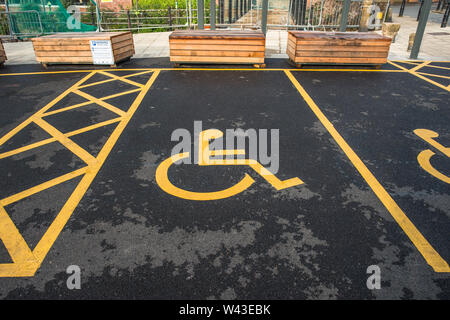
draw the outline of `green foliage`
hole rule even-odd
[[[175,0],[138,0],[138,8],[141,9],[160,9],[167,8],[169,5],[171,8],[175,8]],[[179,9],[186,9],[186,4],[189,5],[189,0],[178,0],[177,5]],[[195,0],[191,0],[191,8],[196,10],[197,6],[197,1]],[[205,8],[209,8],[210,4],[210,0],[205,0]]]

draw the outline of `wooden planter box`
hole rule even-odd
[[[0,41],[0,66],[2,66],[7,59],[7,58],[1,39]]]
[[[184,64],[195,64],[199,63],[208,64],[252,64],[256,67],[265,67],[264,63],[265,49],[265,37],[263,33],[258,31],[210,30],[201,30],[197,31],[175,31],[169,36],[170,52],[170,61],[175,63],[175,65]]]
[[[91,49],[91,41],[105,40],[110,41],[112,50],[113,59],[113,63],[108,63],[113,66],[117,63],[128,59],[135,54],[132,32],[87,32],[85,33],[64,33],[45,36],[32,39],[34,49],[37,61],[41,63],[45,66],[48,64],[104,64],[94,61]]]
[[[343,33],[337,32],[313,32],[289,31],[288,38],[287,52],[290,61],[299,67],[304,64],[331,64],[340,65],[344,64],[365,65],[371,65],[380,66],[387,62],[388,55],[391,42],[391,38],[368,32],[347,32]]]

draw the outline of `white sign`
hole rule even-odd
[[[90,40],[90,46],[92,54],[93,60],[93,64],[98,65],[113,65],[114,63],[114,58],[112,50],[111,41],[109,40]]]

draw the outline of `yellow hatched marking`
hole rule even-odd
[[[426,66],[432,61],[426,61],[418,65],[413,68],[409,69],[409,72],[413,72],[417,71],[425,66]]]
[[[450,86],[445,86],[434,81],[418,73],[419,72],[409,70],[399,65],[394,62],[390,61],[388,61],[388,63],[409,73],[430,83],[447,91],[449,91]]]
[[[4,207],[8,205],[21,200],[22,199],[44,190],[52,187],[56,185],[72,179],[83,174],[87,172],[88,167],[84,167],[79,169],[48,181],[18,193],[12,196],[0,200],[0,205],[4,206]]]
[[[25,127],[32,122],[35,117],[40,116],[46,111],[52,107],[58,102],[84,82],[94,75],[95,72],[91,72],[80,80],[75,84],[61,94],[47,105],[41,109],[36,113],[24,121],[12,130],[0,138],[0,146],[4,144],[8,140]]]
[[[450,67],[447,67],[437,66],[429,64],[429,65],[426,66],[428,67],[442,69],[446,70],[450,70]],[[430,61],[430,63],[437,62],[439,61]]]
[[[56,138],[52,137],[26,146],[8,151],[0,154],[0,159],[1,159],[33,149],[47,144],[52,142],[57,141]],[[119,122],[122,118],[115,118],[110,120],[105,121],[92,125],[72,131],[64,134],[67,138],[68,137],[93,130],[102,127],[106,126],[113,123]]]
[[[448,264],[431,245],[414,225],[376,178],[370,171],[359,157],[338,132],[305,90],[300,84],[290,71],[285,71],[285,73],[302,97],[336,142],[364,179],[398,224],[403,230],[425,259],[435,272],[450,272],[450,268]]]
[[[121,81],[132,85],[141,88],[143,87],[143,85],[139,83],[128,79],[124,77],[121,77],[111,73],[104,71],[102,71],[98,72],[104,75],[108,76],[116,80],[120,80]]]
[[[450,76],[444,76],[435,74],[431,74],[422,72],[418,72],[416,73],[424,76],[440,77],[438,78],[450,79]]]
[[[95,165],[96,159],[90,154],[58,130],[45,121],[40,118],[34,120],[35,123],[50,134],[59,142],[81,159],[88,165]]]
[[[93,101],[88,101],[74,105],[62,108],[57,109],[52,111],[45,112],[42,116],[47,116],[51,115],[70,110],[76,108],[88,105],[94,103]],[[98,99],[103,101],[106,100],[114,98],[120,96],[140,91],[142,89],[133,89],[131,90],[103,97]]]
[[[76,90],[73,92],[99,105],[121,116],[125,116],[125,112],[118,108],[98,98],[96,98],[86,93],[79,90]]]
[[[100,84],[108,83],[114,81],[119,80],[115,78],[110,78],[112,79],[108,79],[92,83],[84,85],[79,87],[80,89],[93,86]],[[119,77],[124,79],[127,78],[137,76],[145,74],[152,72],[152,70],[148,70],[150,71],[144,71],[127,75],[121,77]]]
[[[42,119],[46,111],[71,92],[76,92],[83,82],[90,78],[95,72],[90,73],[55,99],[4,136],[0,140],[2,144],[7,141],[28,124],[33,122],[49,133],[53,137],[17,149],[0,154],[1,159],[54,141],[58,141],[86,162],[88,166],[73,171],[8,197],[0,200],[0,236],[14,263],[0,264],[0,277],[16,277],[33,276],[40,266],[55,241],[102,166],[113,147],[159,74],[159,71],[155,71],[145,85],[136,90],[131,90],[126,93],[140,92],[128,110],[121,117],[109,120],[89,126],[64,134]],[[79,176],[83,176],[80,181],[33,251],[31,251],[27,244],[4,208],[4,206],[11,204],[44,190]],[[115,122],[119,122],[96,158],[69,139],[70,136],[89,131]],[[101,98],[105,99],[125,94],[120,93]]]
[[[0,206],[0,236],[13,261],[22,263],[25,262],[36,261],[31,251],[23,238],[13,222],[3,207],[4,206]],[[0,264],[0,275],[2,268],[2,264]]]

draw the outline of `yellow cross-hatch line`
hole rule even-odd
[[[97,174],[120,136],[161,71],[148,70],[138,74],[153,73],[145,84],[139,85],[139,89],[127,91],[98,99],[89,95],[83,95],[91,104],[113,97],[134,92],[140,92],[126,112],[121,110],[120,117],[98,123],[64,134],[43,119],[49,113],[45,113],[70,93],[78,93],[81,86],[98,71],[92,71],[52,101],[9,132],[4,136],[0,138],[0,147],[29,124],[33,122],[51,135],[52,137],[35,143],[0,154],[0,159],[20,153],[58,140],[68,149],[86,162],[87,166],[65,174],[0,200],[0,238],[3,242],[13,262],[0,264],[0,277],[18,277],[33,276],[40,266],[54,243]],[[32,195],[79,176],[82,177],[70,196],[34,249],[32,251],[4,208],[9,205]],[[117,122],[119,122],[96,157],[91,155],[68,137]],[[122,80],[123,77],[113,75],[113,81]],[[108,108],[117,108],[108,103]],[[124,76],[129,77],[137,74]]]
[[[430,67],[429,63],[431,63],[431,61],[426,61],[422,63],[411,69],[408,69],[402,66],[401,66],[394,62],[390,61],[387,62],[398,68],[415,76],[432,84],[447,91],[450,91],[450,86],[445,86],[430,79],[426,77],[419,73],[419,70],[424,67]]]
[[[435,272],[450,272],[450,268],[448,264],[430,244],[410,220],[389,194],[348,144],[338,132],[294,76],[290,71],[285,71],[285,73],[295,87],[308,105],[336,142],[352,163],[367,183],[395,220],[403,230],[425,259]]]

